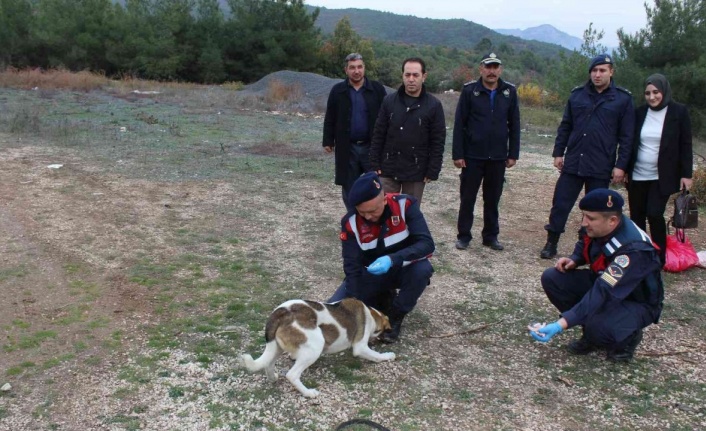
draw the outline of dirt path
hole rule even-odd
[[[102,172],[101,168],[68,149],[21,145],[5,134],[0,137],[0,307],[0,326],[6,347],[0,358],[0,368],[13,383],[12,393],[0,397],[0,430],[59,429],[63,430],[136,429],[330,429],[347,418],[363,414],[403,429],[530,429],[557,430],[620,426],[630,429],[666,429],[668,421],[618,411],[631,388],[617,394],[586,382],[573,386],[558,378],[581,367],[595,368],[602,379],[620,379],[639,385],[645,373],[675,372],[696,382],[696,398],[706,381],[703,344],[698,330],[667,314],[664,326],[650,328],[640,351],[691,350],[688,355],[663,357],[630,372],[607,368],[598,356],[587,362],[568,357],[557,345],[541,346],[527,341],[524,326],[531,319],[551,317],[553,311],[539,289],[538,274],[551,263],[535,257],[544,242],[543,226],[551,199],[551,184],[556,175],[545,156],[525,154],[517,167],[509,172],[501,209],[501,238],[507,250],[498,254],[474,242],[464,253],[453,248],[458,197],[456,170],[446,165],[440,181],[428,186],[423,207],[437,245],[434,281],[405,325],[404,343],[394,347],[400,359],[394,363],[362,366],[341,354],[311,368],[311,379],[321,384],[322,398],[312,401],[302,399],[281,379],[274,387],[266,384],[263,376],[249,376],[237,368],[237,356],[246,346],[260,346],[246,331],[241,342],[207,366],[198,365],[193,353],[179,346],[165,352],[149,346],[143,329],[159,323],[160,292],[136,282],[133,271],[141,262],[166,260],[184,253],[242,255],[263,265],[283,295],[325,300],[341,280],[337,228],[342,208],[337,187],[312,180],[238,176],[234,180],[164,182],[130,179]],[[178,234],[188,231],[198,235],[237,231],[240,242],[214,250],[207,240],[195,250],[180,244]],[[672,301],[698,287],[699,281],[683,277],[669,291]],[[431,339],[428,335],[458,332],[489,323],[489,329],[473,335]],[[144,368],[137,358],[153,357],[156,365],[145,377],[125,376],[125,366],[137,374]],[[691,412],[673,409],[673,419],[699,427],[705,423],[684,418]],[[216,279],[219,268],[205,267],[203,279]],[[569,252],[574,239],[565,234],[560,249]],[[608,408],[587,401],[603,397],[613,406]],[[199,340],[218,339],[212,334],[186,334]],[[558,399],[570,407],[555,411],[552,404]],[[704,237],[696,235],[693,242],[704,249]],[[353,383],[340,381],[353,372]],[[60,169],[47,168],[52,163],[64,164]],[[177,297],[173,302],[187,302],[189,297]],[[578,225],[576,213],[569,222]]]

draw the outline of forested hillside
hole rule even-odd
[[[467,50],[473,49],[488,39],[495,47],[506,46],[516,52],[527,50],[542,58],[546,57],[557,58],[560,52],[567,51],[558,45],[523,39],[517,37],[503,35],[482,25],[462,19],[437,19],[421,18],[365,9],[329,9],[321,6],[316,24],[324,34],[331,34],[340,20],[346,16],[350,20],[352,28],[363,37],[389,42],[418,45],[442,46]]]
[[[301,0],[104,0],[0,0],[0,67],[87,70],[103,73],[111,77],[129,76],[148,79],[213,83],[234,82],[251,83],[272,72],[286,70],[313,72],[332,77],[343,77],[342,59],[350,52],[362,52],[370,75],[393,87],[399,84],[401,62],[405,57],[420,56],[427,61],[429,68],[428,88],[433,91],[459,89],[464,81],[477,77],[477,63],[482,53],[493,50],[504,60],[504,77],[518,85],[531,97],[524,99],[534,104],[560,106],[572,87],[585,82],[588,57],[606,51],[600,44],[602,35],[589,27],[584,34],[584,43],[579,51],[569,51],[555,45],[504,36],[466,20],[434,20],[359,9],[340,10],[311,8]],[[664,72],[672,83],[675,99],[689,104],[697,130],[705,123],[702,113],[706,106],[706,6],[702,0],[662,0],[653,7],[645,6],[649,25],[635,35],[620,33],[620,48],[613,54],[617,65],[615,79],[619,84],[633,91],[636,103],[642,103],[643,80],[651,73]]]

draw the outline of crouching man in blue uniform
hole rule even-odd
[[[584,355],[600,348],[607,349],[607,359],[614,362],[628,362],[632,360],[636,348],[642,339],[642,328],[657,322],[661,314],[664,295],[659,255],[649,236],[622,213],[623,199],[617,192],[607,189],[596,189],[586,194],[579,204],[583,217],[578,241],[571,257],[560,258],[553,267],[544,271],[541,280],[542,286],[550,301],[562,313],[559,320],[531,333],[532,337],[541,342],[547,342],[555,335],[572,326],[583,326],[583,336],[567,345],[570,354]],[[576,269],[583,264],[589,265],[589,269]]]
[[[341,221],[341,233],[343,265],[346,278],[328,302],[335,302],[348,297],[355,297],[367,305],[378,308],[388,315],[392,329],[381,336],[383,342],[392,343],[398,340],[403,319],[413,308],[429,283],[434,269],[428,259],[433,253],[435,246],[418,201],[410,195],[398,194],[384,194],[378,174],[370,172],[357,179],[348,193],[349,207],[355,209],[347,213]]]

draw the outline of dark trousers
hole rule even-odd
[[[483,201],[483,218],[484,224],[482,232],[482,237],[484,242],[496,240],[499,233],[499,202],[502,194],[505,177],[505,160],[483,160],[465,159],[466,167],[462,169],[460,176],[460,205],[457,226],[458,231],[457,238],[464,241],[469,241],[473,238],[471,232],[474,216],[474,209],[479,189],[482,183]]]
[[[621,343],[636,331],[645,327],[652,323],[654,319],[650,310],[646,304],[625,300],[610,299],[603,307],[593,314],[589,315],[584,323],[584,336],[594,345],[612,350],[617,350],[621,348]],[[552,267],[545,270],[541,278],[541,284],[550,302],[562,313],[570,309],[579,302],[594,285],[595,277],[589,269],[572,270],[562,273]],[[610,298],[610,294],[605,296]]]
[[[549,218],[549,223],[545,226],[545,230],[560,234],[565,231],[565,226],[571,211],[583,187],[586,193],[599,188],[607,188],[611,179],[604,179],[589,177],[583,177],[571,174],[561,173],[554,190],[552,205]]]
[[[364,173],[371,171],[371,167],[369,159],[369,154],[370,144],[357,144],[351,143],[351,146],[348,165],[348,180],[342,187],[342,199],[348,211],[354,209],[349,207],[348,202],[348,194],[354,182]]]
[[[654,180],[652,181],[630,181],[628,184],[628,199],[630,211],[630,217],[633,222],[644,231],[646,231],[646,220],[649,224],[650,230],[650,235],[653,241],[659,248],[659,256],[663,265],[665,261],[666,247],[667,227],[664,214],[670,195],[664,195],[660,193],[658,181]]]
[[[429,285],[433,270],[431,263],[425,259],[403,267],[392,268],[386,274],[378,275],[371,274],[363,268],[360,279],[359,293],[355,295],[348,290],[346,279],[327,302],[336,302],[348,297],[355,297],[370,307],[381,308],[381,301],[385,301],[387,297],[397,289],[400,291],[392,299],[392,308],[400,313],[408,313],[413,309],[425,289]],[[382,310],[388,313],[390,310]]]

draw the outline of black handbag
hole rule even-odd
[[[674,200],[674,214],[672,218],[672,224],[675,228],[682,229],[698,228],[698,204],[695,196],[690,194],[687,190],[683,190]]]

